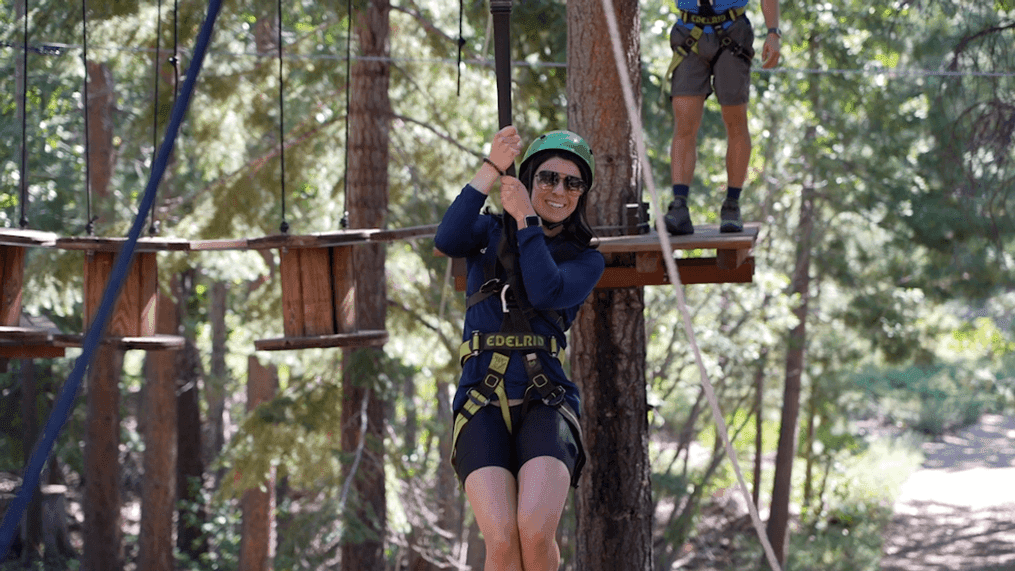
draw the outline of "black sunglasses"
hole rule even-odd
[[[556,187],[563,176],[564,188],[568,193],[575,195],[580,195],[586,191],[588,187],[584,180],[579,177],[568,175],[563,175],[555,171],[541,170],[536,173],[535,178],[536,184],[545,189],[551,189]]]

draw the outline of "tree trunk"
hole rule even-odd
[[[37,404],[37,379],[33,359],[21,359],[20,364],[20,373],[22,389],[23,465],[27,466],[38,435]],[[24,517],[23,540],[24,550],[22,554],[22,560],[27,561],[40,558],[42,553],[42,500],[39,487],[37,484]]]
[[[87,392],[87,413],[84,460],[84,552],[82,566],[85,571],[114,571],[122,569],[122,541],[119,481],[120,404],[119,381],[122,363],[122,352],[112,345],[99,344],[89,369]]]
[[[199,488],[203,483],[204,466],[201,453],[201,428],[199,383],[203,374],[200,354],[193,340],[193,332],[184,330],[185,344],[179,354],[177,388],[177,474],[176,483],[178,500],[189,506],[196,506],[197,521],[190,521],[182,512],[187,508],[183,508],[177,520],[177,547],[194,560],[209,549],[206,541],[200,527],[205,520],[206,514]],[[194,290],[194,272],[190,270],[179,275],[176,281],[178,318],[180,323],[186,323],[188,302]]]
[[[354,29],[362,56],[382,59],[357,61],[351,68],[351,99],[349,111],[349,151],[347,208],[350,228],[385,228],[388,200],[389,135],[391,112],[388,92],[390,65],[385,59],[390,55],[389,32],[390,3],[386,0],[374,0],[353,14]],[[343,350],[343,450],[351,456],[360,455],[355,474],[347,464],[346,478],[353,477],[352,494],[346,512],[350,526],[363,531],[362,541],[342,541],[342,568],[348,571],[385,568],[384,541],[387,529],[383,447],[386,419],[386,402],[379,383],[378,374],[383,355],[382,349]],[[356,323],[359,329],[381,330],[385,328],[386,303],[385,270],[385,248],[382,243],[356,246],[354,254],[358,285],[355,296]],[[365,403],[366,416],[365,433],[362,430],[361,412]],[[368,375],[355,363],[360,363],[374,372]]]
[[[225,445],[224,433],[226,388],[228,371],[226,365],[226,352],[227,332],[225,320],[227,300],[226,283],[221,281],[215,281],[211,289],[211,301],[209,317],[212,333],[211,362],[211,371],[205,386],[205,397],[208,407],[208,429],[205,462],[212,463]],[[217,474],[216,480],[220,479],[221,474]]]
[[[275,489],[274,468],[263,488],[248,489],[244,492],[241,503],[243,515],[239,562],[238,571],[267,571],[272,568],[275,542],[272,537],[274,511]],[[272,400],[278,388],[277,372],[273,369],[262,366],[254,355],[248,358],[247,413],[252,411],[260,404]]]
[[[764,421],[763,414],[765,369],[767,361],[768,349],[763,349],[757,365],[755,376],[755,452],[753,472],[752,501],[757,509],[760,510],[760,494],[763,460],[763,431]]]
[[[822,180],[812,173],[802,186],[796,258],[790,294],[799,296],[799,302],[794,311],[799,324],[790,331],[786,359],[786,371],[779,444],[777,452],[771,511],[767,529],[767,534],[780,564],[784,564],[788,550],[789,512],[793,462],[797,445],[797,432],[801,383],[806,353],[806,324],[810,294],[810,264],[816,211],[815,202],[817,196],[814,180]],[[818,90],[818,79],[811,79],[808,86],[812,109],[819,109]],[[810,58],[812,66],[817,64],[817,46],[813,38],[810,44]],[[816,128],[812,125],[804,141],[814,141]]]
[[[806,321],[809,297],[809,276],[815,188],[809,183],[803,186],[802,192],[796,261],[791,294],[799,295],[799,303],[793,311],[800,323],[790,331],[786,360],[786,372],[779,440],[776,459],[771,511],[767,527],[767,534],[780,564],[784,564],[787,555],[789,512],[793,462],[797,445],[797,431],[801,380],[805,358],[806,334]]]
[[[176,395],[177,361],[178,351],[152,351],[147,354],[143,410],[145,450],[143,460],[144,472],[139,543],[138,571],[173,571],[175,564],[173,554],[173,517],[176,495],[177,427]],[[178,322],[175,304],[168,296],[160,295],[157,328],[159,334],[178,335]]]
[[[114,113],[116,109],[116,94],[110,69],[107,64],[87,61],[88,77],[88,109],[89,165],[90,189],[99,197],[108,196],[108,189],[115,163],[115,149],[113,145],[113,137]],[[109,215],[109,208],[99,210],[98,215],[103,222],[102,215]]]
[[[576,496],[577,530],[577,568],[585,570],[652,570],[652,520],[645,367],[644,293],[642,288],[595,290],[579,314],[573,327],[571,358],[572,374],[582,393],[582,423],[588,460]],[[568,127],[587,139],[594,151],[598,170],[587,214],[592,225],[621,225],[624,204],[640,201],[640,169],[620,82],[630,83],[637,99],[640,92],[640,58],[638,2],[619,2],[614,5],[629,77],[618,78],[609,31],[599,0],[568,1],[568,58],[567,93],[569,102],[582,102],[568,107]]]
[[[807,410],[807,424],[804,450],[805,456],[805,471],[803,501],[802,506],[805,512],[809,511],[813,488],[814,450],[813,452],[817,414],[817,393],[816,386],[812,384],[808,399]]]

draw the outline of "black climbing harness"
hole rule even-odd
[[[468,391],[466,402],[455,417],[452,446],[452,463],[455,458],[457,441],[463,427],[484,407],[496,401],[499,405],[505,425],[509,433],[514,432],[504,378],[512,352],[522,352],[524,366],[530,383],[526,390],[521,412],[523,418],[531,403],[531,393],[534,389],[543,403],[558,410],[571,427],[579,450],[571,481],[571,486],[576,486],[584,460],[583,438],[577,414],[565,400],[566,389],[546,377],[539,359],[539,352],[544,352],[563,361],[563,352],[557,337],[533,333],[530,320],[539,317],[547,319],[563,332],[565,327],[564,318],[556,311],[536,311],[528,302],[517,266],[518,253],[510,218],[506,216],[498,244],[496,262],[484,265],[484,285],[469,297],[466,304],[468,308],[495,295],[499,297],[503,316],[500,332],[475,332],[460,346],[459,355],[461,364],[485,351],[493,352],[484,380]]]
[[[697,14],[681,10],[680,17],[683,22],[695,25],[682,42],[674,48],[674,53],[665,75],[667,92],[670,88],[673,73],[683,60],[692,53],[698,54],[698,42],[704,33],[706,26],[711,26],[719,41],[720,47],[708,65],[712,68],[724,50],[737,57],[741,57],[749,60],[748,51],[728,35],[727,28],[723,28],[722,24],[735,21],[746,14],[746,7],[738,7],[713,15],[707,15]]]

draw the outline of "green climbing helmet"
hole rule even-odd
[[[583,174],[587,175],[589,188],[591,188],[594,182],[595,164],[593,153],[590,146],[582,137],[575,133],[567,130],[557,130],[545,133],[530,144],[522,160],[522,166],[531,157],[540,152],[558,150],[566,151],[576,156],[584,165],[578,164]]]

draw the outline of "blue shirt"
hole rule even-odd
[[[565,333],[582,305],[603,274],[605,259],[597,250],[587,248],[574,255],[573,244],[559,237],[547,237],[541,227],[517,229],[520,272],[529,303],[537,310],[556,310],[563,319],[563,328],[541,316],[532,319],[531,326],[534,333],[546,336],[554,336],[561,348],[567,346]],[[484,266],[497,263],[496,252],[503,226],[499,217],[479,214],[487,196],[467,184],[445,214],[435,234],[435,246],[447,256],[467,258],[467,296],[479,290],[484,280]],[[463,341],[470,339],[473,332],[492,333],[500,330],[503,314],[499,296],[491,296],[467,309],[462,337]],[[465,362],[452,409],[457,412],[464,404],[468,391],[485,377],[492,355],[490,350]],[[565,389],[567,401],[576,413],[580,412],[578,387],[566,377],[560,361],[544,351],[538,351],[541,365],[548,378]],[[522,399],[529,381],[520,352],[510,353],[510,362],[504,377],[508,399]]]

